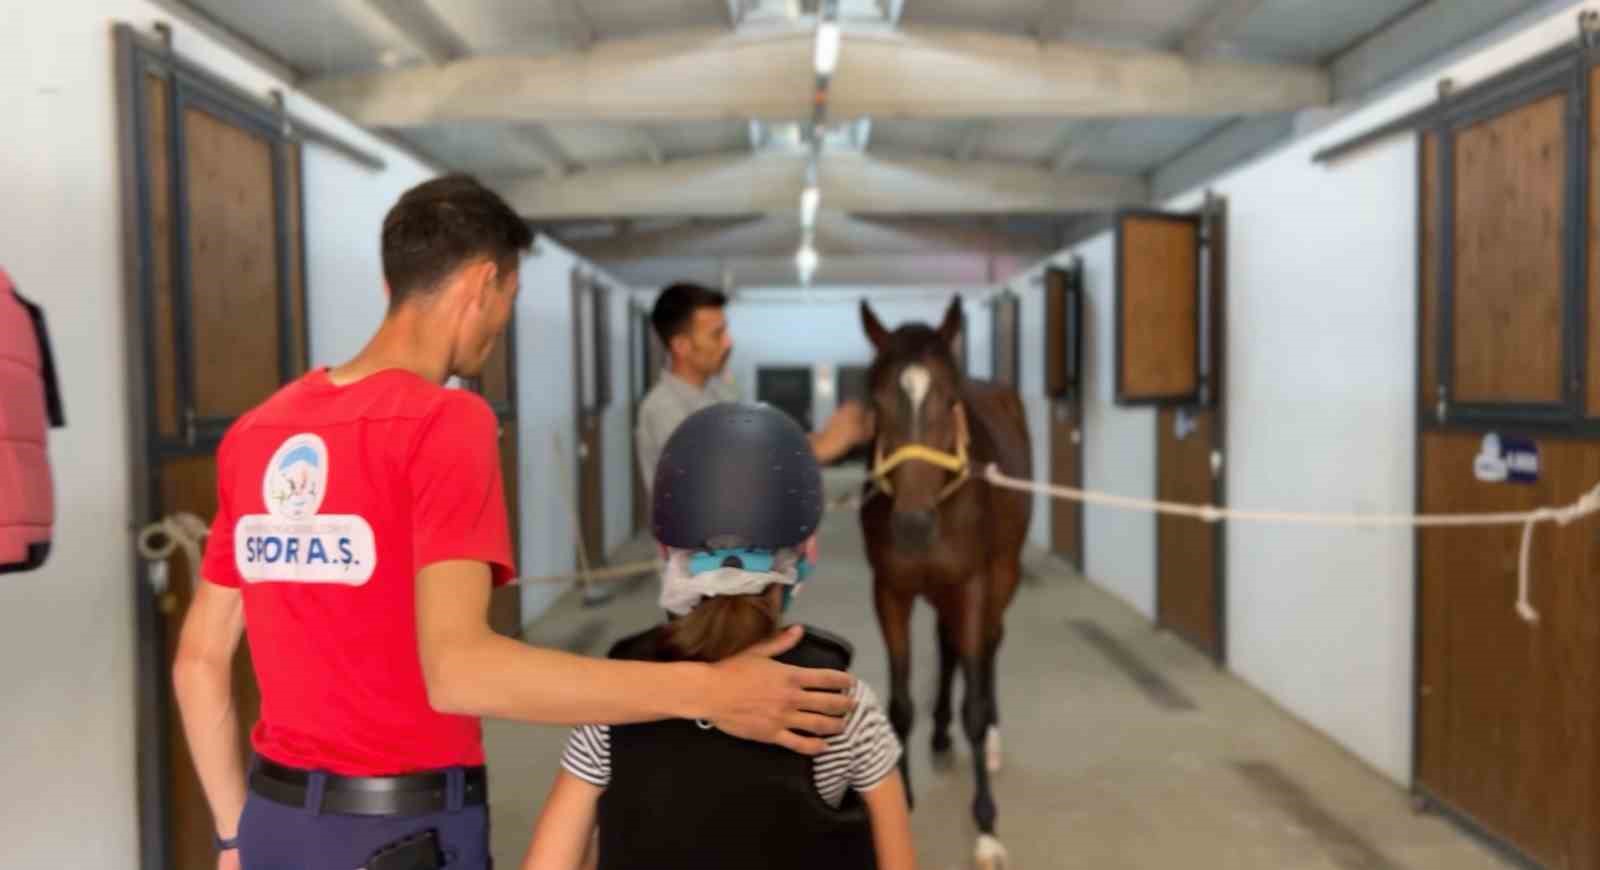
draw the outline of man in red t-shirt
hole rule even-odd
[[[791,668],[770,659],[800,640],[798,629],[742,657],[714,665],[633,663],[586,658],[531,646],[493,633],[487,619],[491,589],[515,578],[493,412],[478,395],[441,386],[451,376],[477,376],[513,312],[520,257],[532,244],[529,228],[499,197],[466,177],[452,176],[425,183],[405,193],[383,222],[382,257],[390,311],[370,343],[346,365],[310,372],[244,415],[231,427],[218,450],[218,506],[197,589],[180,636],[172,677],[188,743],[216,823],[220,867],[352,870],[411,836],[430,831],[455,868],[488,866],[487,788],[479,716],[552,724],[629,723],[670,718],[707,719],[729,733],[815,755],[843,727],[851,678],[839,672]],[[231,663],[245,625],[262,704],[251,734],[252,761],[246,771],[232,696]]]

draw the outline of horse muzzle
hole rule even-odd
[[[897,511],[892,514],[891,523],[891,531],[896,547],[904,552],[917,553],[927,552],[933,542],[937,514],[933,511]]]

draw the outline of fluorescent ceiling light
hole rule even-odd
[[[803,190],[801,198],[801,225],[808,229],[814,226],[816,216],[820,202],[820,190],[814,186],[808,186]]]
[[[809,285],[812,277],[815,273],[819,262],[819,255],[808,238],[802,245],[796,255],[796,266],[803,284]]]
[[[823,76],[830,76],[836,67],[840,52],[841,32],[838,24],[833,21],[822,21],[817,25],[814,60],[816,74]]]

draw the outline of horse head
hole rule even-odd
[[[963,376],[951,349],[964,324],[960,296],[953,299],[938,329],[919,323],[903,325],[891,332],[885,328],[864,299],[860,307],[865,332],[878,351],[868,373],[869,398],[877,418],[872,473],[880,490],[893,499],[892,528],[896,547],[911,552],[926,551],[934,539],[938,507],[970,477],[968,422],[962,400]]]

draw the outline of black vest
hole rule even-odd
[[[775,745],[737,739],[687,720],[669,720],[610,728],[611,779],[598,804],[599,870],[631,870],[635,868],[763,868],[767,870],[869,870],[877,865],[867,810],[856,792],[848,790],[839,810],[828,806],[815,791],[812,758]],[[853,653],[847,642],[808,627],[805,639],[777,659],[791,665],[847,670]],[[659,660],[660,627],[619,641],[610,652],[612,659]]]

